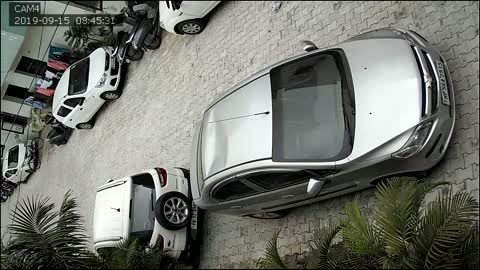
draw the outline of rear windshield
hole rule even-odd
[[[85,92],[88,85],[89,65],[90,60],[88,57],[75,64],[70,68],[69,87],[68,91],[69,95],[78,94]]]
[[[9,150],[8,159],[8,168],[13,168],[17,167],[18,163],[19,148],[17,145]]]
[[[131,231],[130,236],[139,239],[142,245],[147,245],[149,242],[153,233],[155,221],[155,215],[154,210],[156,199],[154,183],[151,175],[147,173],[138,175],[132,177],[133,182],[132,193],[131,223]]]
[[[351,151],[353,143],[354,111],[353,89],[349,89],[346,79],[346,75],[341,53],[334,51],[327,51],[315,55],[311,55],[275,68],[270,71],[272,91],[273,119],[273,161],[334,161],[346,157]]]

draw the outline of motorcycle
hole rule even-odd
[[[57,145],[58,146],[66,144],[71,135],[73,131],[73,129],[66,126],[54,118],[47,123],[50,124],[52,128],[47,135],[46,140],[51,144]]]

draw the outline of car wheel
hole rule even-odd
[[[138,61],[143,58],[144,51],[140,48],[141,49],[134,49],[131,45],[127,53],[129,59],[133,61]]]
[[[120,97],[120,93],[117,91],[105,91],[107,92],[103,92],[100,96],[103,100],[108,100],[106,101],[114,100],[118,99]]]
[[[152,40],[151,42],[145,43],[145,47],[150,50],[154,50],[159,48],[161,44],[161,37],[159,36],[155,36]]]
[[[44,141],[43,139],[39,137],[35,137],[32,141],[32,146],[33,146],[38,150],[42,149],[44,145]]]
[[[282,211],[270,212],[258,213],[249,215],[247,216],[253,218],[258,219],[279,219],[285,217],[288,213],[287,209]]]
[[[183,34],[193,35],[201,33],[205,28],[206,24],[204,20],[200,19],[192,19],[194,20],[189,20],[181,22],[176,27],[179,32]]]
[[[90,121],[88,122],[80,123],[76,125],[76,128],[79,129],[92,129],[94,126],[94,122]]]
[[[183,228],[187,226],[190,222],[192,214],[192,207],[190,202],[184,194],[177,192],[169,192],[160,197],[157,201],[155,207],[155,215],[158,222],[165,228],[169,230],[178,230]]]

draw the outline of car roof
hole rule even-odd
[[[267,73],[248,82],[229,94],[209,108],[205,113],[203,122],[202,137],[202,163],[203,175],[206,178],[225,169],[245,163],[261,159],[268,159],[272,157],[272,106],[270,86],[270,78]]]

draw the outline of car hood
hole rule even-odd
[[[216,103],[205,112],[201,137],[202,161],[202,170],[204,179],[224,169],[250,161],[262,159],[271,158],[272,148],[271,138],[272,130],[272,119],[271,115],[272,107],[270,85],[270,78],[268,74],[260,77],[242,86],[237,90],[231,93]]]
[[[105,72],[105,68],[106,54],[105,49],[101,48],[98,48],[89,55],[90,60],[89,71],[88,85],[87,92],[89,88],[90,89],[94,88],[100,80],[102,76]]]
[[[409,137],[404,135],[420,122],[421,117],[422,97],[421,79],[417,64],[411,48],[407,41],[400,39],[377,39],[373,40],[363,40],[344,43],[338,46],[345,51],[347,57],[352,76],[355,96],[356,116],[354,146],[348,159],[353,160],[393,140],[394,143],[389,145],[392,151],[398,150],[406,141]],[[402,139],[394,139],[398,137],[403,134]]]

